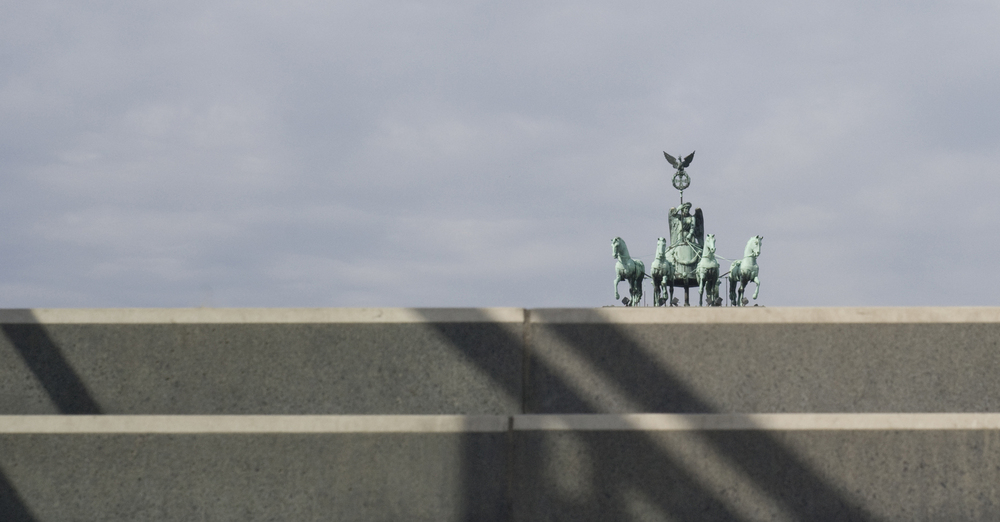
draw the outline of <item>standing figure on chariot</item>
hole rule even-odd
[[[671,248],[683,244],[687,244],[700,250],[702,248],[704,240],[704,222],[702,212],[700,208],[695,209],[694,215],[690,214],[691,203],[687,202],[682,204],[679,208],[675,207],[670,209],[669,216],[669,224],[671,232]]]
[[[693,215],[690,213],[691,203],[683,203],[678,207],[671,208],[668,215],[670,234],[670,245],[666,253],[667,260],[673,265],[673,276],[667,284],[672,287],[683,287],[685,291],[685,306],[689,305],[688,288],[699,286],[696,271],[704,245],[704,220],[701,208],[696,208]]]

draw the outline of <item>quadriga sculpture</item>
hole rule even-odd
[[[749,302],[744,296],[745,289],[749,282],[753,281],[756,285],[752,298],[756,301],[759,291],[760,281],[758,276],[759,270],[757,259],[760,254],[762,236],[758,235],[751,238],[746,245],[743,259],[732,263],[729,278],[730,283],[729,290],[730,305],[735,306],[744,306]]]
[[[674,278],[674,266],[667,258],[666,254],[667,248],[667,242],[665,238],[660,237],[657,242],[656,255],[651,267],[651,276],[654,288],[654,306],[661,306],[665,302],[673,299],[673,287],[668,284]],[[669,299],[665,296],[669,288]]]
[[[629,254],[627,246],[622,238],[617,237],[612,240],[613,250],[613,255],[616,260],[616,277],[614,282],[615,292],[615,300],[620,299],[618,288],[618,283],[624,280],[628,282],[630,286],[630,298],[622,301],[628,306],[636,306],[640,304],[642,296],[642,286],[643,280],[646,275],[644,265],[640,259],[632,259]]]
[[[718,306],[717,300],[718,296],[719,264],[716,259],[715,254],[716,248],[714,234],[707,234],[705,238],[702,254],[696,268],[696,275],[699,287],[699,306],[703,306],[703,298],[707,291],[708,297],[707,301],[709,306]]]

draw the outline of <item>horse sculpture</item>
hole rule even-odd
[[[666,238],[660,237],[657,242],[656,255],[651,267],[651,273],[654,289],[654,306],[660,306],[667,301],[666,293],[669,288],[669,299],[673,299],[673,287],[668,284],[674,278],[674,266],[667,258],[666,254],[667,246]]]
[[[756,287],[752,297],[755,301],[758,297],[760,282],[758,275],[759,269],[757,262],[760,252],[762,236],[751,237],[745,248],[743,259],[732,263],[729,278],[730,284],[729,291],[730,305],[735,306],[744,306],[749,302],[744,296],[745,288],[751,281],[755,283]]]
[[[696,275],[699,287],[699,306],[703,306],[703,298],[707,290],[708,297],[707,301],[709,306],[717,306],[718,293],[719,265],[715,257],[716,246],[714,234],[709,234],[705,236],[704,245],[701,258],[698,263],[696,269]]]
[[[622,301],[628,306],[636,306],[640,304],[642,296],[642,284],[643,280],[646,275],[644,265],[640,259],[631,259],[625,242],[619,237],[612,239],[613,251],[613,256],[616,260],[616,277],[614,282],[616,302],[620,297],[618,287],[619,282],[624,280],[629,282],[630,288],[630,298]]]

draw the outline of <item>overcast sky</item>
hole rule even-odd
[[[997,305],[1000,300],[1000,3],[993,1],[681,2],[442,2],[220,1],[120,2],[0,1],[0,307],[352,306],[598,306],[614,304],[611,239],[619,235],[649,267],[658,236],[668,236],[667,209],[679,203],[662,150],[678,156],[697,150],[685,199],[704,210],[707,232],[716,234],[719,255],[735,259],[753,234],[763,234],[760,303],[767,306],[838,305]]]

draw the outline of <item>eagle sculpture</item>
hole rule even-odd
[[[689,166],[691,163],[696,152],[693,152],[682,160],[680,161],[664,151],[664,155],[667,161],[675,168],[680,172],[683,172],[685,168]]]

